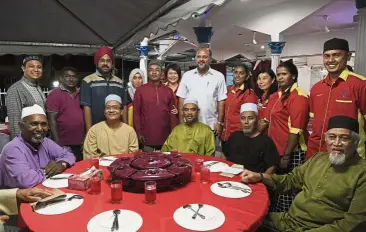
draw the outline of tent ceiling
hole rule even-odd
[[[168,10],[181,4],[184,0],[113,0],[104,1],[96,0],[35,0],[31,1],[15,0],[9,1],[0,1],[0,41],[33,42],[50,43],[98,45],[105,44],[113,46],[118,45],[125,36],[134,29],[147,18],[157,12],[162,13],[151,20],[154,20],[163,13],[158,11],[162,9]]]

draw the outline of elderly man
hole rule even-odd
[[[0,190],[0,232],[6,232],[10,231],[12,232],[19,231],[19,229],[12,226],[4,225],[9,218],[8,214],[9,215],[16,215],[18,212],[18,202],[36,202],[43,198],[47,197],[52,195],[52,192],[44,189],[36,188],[29,189],[6,189]]]
[[[226,158],[233,163],[244,165],[245,168],[251,171],[258,172],[264,172],[268,174],[274,173],[280,161],[279,155],[275,145],[271,138],[264,134],[260,133],[257,127],[258,121],[258,108],[256,104],[250,103],[246,103],[240,106],[240,120],[242,131],[238,131],[231,134],[227,143],[226,149],[224,151]]]
[[[174,94],[170,88],[162,84],[160,79],[162,72],[162,64],[158,61],[151,61],[148,66],[148,74],[149,82],[136,89],[133,104],[133,110],[134,124],[140,143],[144,145],[144,150],[147,151],[160,150],[165,141],[177,123],[177,118],[172,111],[177,108],[174,105]]]
[[[115,94],[119,96],[123,99],[124,107],[130,102],[127,102],[127,93],[123,86],[122,80],[112,74],[113,68],[113,54],[111,49],[106,46],[103,46],[95,53],[94,58],[94,63],[97,67],[96,72],[84,78],[81,85],[80,96],[80,104],[83,106],[85,123],[86,128],[86,132],[90,129],[92,125],[96,124],[105,120],[105,117],[103,113],[104,109],[104,99],[110,94]],[[127,122],[127,112],[128,111],[124,110],[124,121]]]
[[[366,194],[366,160],[360,158],[356,151],[359,140],[359,125],[356,119],[345,116],[333,116],[328,123],[328,130],[325,134],[325,140],[327,147],[327,152],[319,152],[301,166],[296,167],[293,171],[286,175],[271,175],[252,172],[248,170],[244,170],[242,177],[242,181],[246,183],[253,183],[261,181],[270,188],[272,188],[279,192],[285,192],[296,189],[302,190],[295,198],[288,212],[276,213],[270,213],[270,218],[277,230],[281,231],[338,232],[350,231],[360,223],[366,220],[366,202],[364,198]]]
[[[168,151],[177,150],[178,152],[191,153],[203,155],[207,155],[212,156],[215,151],[215,144],[214,135],[211,129],[206,125],[198,121],[200,111],[198,107],[198,103],[197,100],[191,99],[185,99],[183,107],[183,112],[184,122],[174,128],[174,129],[167,139],[162,148],[163,151]]]
[[[0,157],[0,187],[5,188],[26,188],[33,187],[43,182],[48,177],[61,173],[67,168],[75,163],[75,156],[67,150],[61,147],[51,140],[45,137],[48,131],[48,123],[46,115],[43,109],[39,105],[34,105],[30,107],[23,108],[21,119],[19,126],[21,130],[21,134],[15,138],[5,146]]]
[[[43,71],[41,58],[38,56],[26,56],[23,61],[22,65],[23,77],[18,81],[11,86],[8,90],[5,102],[7,108],[7,112],[9,120],[10,130],[10,139],[12,139],[16,136],[20,134],[20,129],[18,125],[21,118],[21,114],[22,108],[30,106],[37,104],[43,108],[45,107],[46,98],[40,86],[38,81],[41,77]]]
[[[345,115],[359,120],[361,140],[359,145],[358,152],[361,157],[365,158],[365,139],[366,123],[364,122],[366,118],[366,78],[347,69],[347,62],[351,57],[348,41],[342,39],[334,38],[324,43],[323,60],[324,65],[328,72],[327,76],[313,86],[310,92],[310,116],[313,120],[312,126],[313,130],[308,140],[306,158],[308,159],[318,152],[322,151],[326,151],[326,145],[324,139],[324,134],[326,130],[327,120],[333,116],[338,115]]]
[[[88,158],[92,156],[111,155],[136,152],[138,149],[138,141],[137,136],[133,128],[120,120],[123,113],[122,101],[120,96],[112,94],[106,97],[105,102],[105,107],[104,114],[106,118],[106,121],[101,122],[93,126],[88,132],[84,142],[84,159]]]
[[[176,94],[180,99],[179,102],[180,119],[182,122],[183,112],[183,107],[184,99],[189,98],[195,98],[198,102],[200,110],[199,121],[206,124],[214,131],[215,135],[220,135],[223,129],[224,115],[224,101],[227,97],[227,89],[224,76],[223,74],[211,68],[210,67],[212,56],[212,52],[206,48],[198,48],[195,59],[197,64],[197,68],[193,70],[185,72],[183,76]]]
[[[47,98],[47,108],[48,118],[52,139],[61,146],[65,146],[73,152],[77,161],[82,160],[81,145],[84,139],[85,133],[84,117],[82,109],[80,105],[77,71],[74,67],[66,67],[62,69],[61,83],[60,87],[52,91]]]

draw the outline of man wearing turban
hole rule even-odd
[[[325,42],[323,54],[323,63],[328,72],[327,76],[313,86],[310,92],[310,116],[313,120],[312,127],[312,133],[308,139],[306,159],[308,159],[318,152],[326,151],[325,137],[324,135],[329,118],[338,115],[344,115],[359,120],[361,141],[358,148],[358,152],[361,157],[365,158],[365,146],[364,146],[366,126],[364,122],[366,115],[366,78],[347,69],[347,62],[351,56],[349,48],[348,41],[342,39],[334,38]]]
[[[84,78],[81,85],[80,96],[80,103],[83,107],[86,130],[87,132],[91,127],[92,125],[96,124],[105,120],[104,111],[104,101],[106,97],[110,94],[115,94],[121,97],[123,103],[126,103],[121,107],[125,107],[128,104],[127,99],[127,93],[124,88],[121,79],[117,77],[112,74],[113,66],[114,59],[112,51],[109,47],[103,46],[95,53],[94,58],[94,63],[96,66],[96,72]]]
[[[325,141],[328,152],[319,152],[303,164],[292,170],[289,174],[281,175],[252,172],[248,170],[244,170],[242,174],[242,182],[249,183],[263,182],[267,187],[272,189],[279,193],[287,192],[293,190],[301,190],[294,200],[288,212],[274,213],[268,214],[272,224],[278,232],[297,231],[330,232],[337,232],[350,231],[362,222],[366,220],[366,201],[363,199],[366,194],[366,161],[360,157],[357,152],[357,146],[360,140],[359,133],[359,125],[357,119],[342,115],[330,117],[325,135]]]

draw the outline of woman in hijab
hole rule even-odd
[[[130,82],[128,90],[129,95],[131,99],[131,103],[127,106],[128,112],[128,124],[133,127],[133,101],[135,92],[137,88],[143,84],[144,80],[144,74],[142,70],[137,68],[132,70],[129,76],[129,82]]]

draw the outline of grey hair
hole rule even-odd
[[[354,144],[358,144],[360,140],[360,135],[357,133],[353,131],[351,132],[351,136],[352,140],[356,143]]]
[[[203,47],[199,47],[196,52],[196,57],[198,53],[198,52],[202,50],[208,50],[209,52],[209,57],[212,58],[212,53],[211,49]]]

